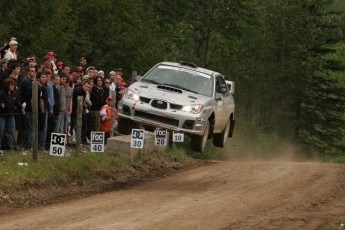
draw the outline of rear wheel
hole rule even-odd
[[[133,121],[128,119],[119,117],[118,124],[118,132],[125,135],[129,135],[131,132],[133,125]]]
[[[208,138],[210,128],[209,121],[207,121],[205,125],[205,130],[203,135],[192,135],[191,138],[191,147],[193,151],[198,152],[203,152],[205,149]]]
[[[217,147],[223,148],[227,140],[230,128],[230,119],[227,124],[224,128],[222,132],[219,134],[214,134],[213,139],[213,145]]]

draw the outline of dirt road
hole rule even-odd
[[[0,229],[330,229],[331,224],[345,223],[345,165],[334,164],[308,163],[256,162],[248,163],[217,162],[213,164],[182,172],[175,175],[124,190],[116,191],[81,199],[66,203],[25,211],[7,216],[2,216],[0,220]]]

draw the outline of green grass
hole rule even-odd
[[[128,160],[115,154],[110,154],[106,153],[102,154],[90,153],[85,153],[77,155],[73,153],[71,156],[59,157],[50,156],[42,152],[38,152],[38,159],[36,163],[32,162],[32,155],[24,155],[20,152],[8,152],[5,154],[0,156],[0,188],[9,188],[13,185],[38,184],[42,183],[47,185],[62,186],[76,179],[86,177],[92,177],[102,170],[108,171],[117,166],[130,164]],[[25,163],[28,165],[19,165],[19,163]]]

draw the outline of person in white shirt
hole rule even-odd
[[[4,57],[5,58],[8,60],[17,60],[17,50],[18,42],[15,40],[11,40],[9,43],[10,48],[7,52]]]

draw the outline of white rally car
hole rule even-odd
[[[182,132],[191,135],[191,149],[198,152],[204,151],[206,145],[207,139],[213,138],[213,145],[219,147],[223,147],[228,137],[232,136],[234,126],[235,122],[234,117],[235,107],[233,95],[234,91],[234,82],[230,81],[226,81],[220,73],[210,70],[198,67],[193,64],[185,62],[178,63],[170,62],[160,62],[152,68],[142,77],[128,87],[124,93],[120,102],[118,114],[119,118],[118,125],[118,131],[123,134],[130,134],[132,128],[135,123],[143,127],[156,128],[162,128],[172,131]]]

